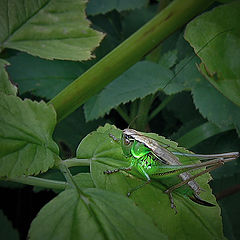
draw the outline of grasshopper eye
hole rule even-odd
[[[130,157],[131,155],[131,151],[132,145],[134,141],[133,139],[129,138],[129,136],[123,134],[122,137],[121,141],[121,145],[122,147],[123,153],[126,157]]]
[[[130,145],[131,143],[131,142],[128,138],[124,138],[124,145]]]
[[[130,136],[124,135],[122,137],[122,142],[124,146],[130,146],[132,143],[133,142],[131,138],[128,137]]]

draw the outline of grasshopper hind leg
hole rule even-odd
[[[166,189],[165,193],[168,194],[171,206],[171,207],[175,212],[176,215],[177,213],[177,211],[176,206],[174,202],[174,197],[173,199],[172,192],[167,190]]]
[[[197,194],[193,194],[193,196],[189,196],[190,199],[194,202],[204,206],[214,207],[215,205],[200,198]]]
[[[193,194],[192,196],[189,196],[189,200],[190,199],[194,202],[201,205],[210,207],[214,207],[215,205],[200,198],[197,194]],[[174,202],[174,199],[172,195],[172,191],[170,191],[166,190],[165,193],[168,194],[171,206],[172,209],[175,210],[175,214],[177,214],[177,211],[176,206]]]

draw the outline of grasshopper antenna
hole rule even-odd
[[[134,116],[134,118],[129,122],[131,123],[129,123],[127,128],[129,129],[133,123],[134,122],[135,122],[138,117],[139,119],[139,115],[138,115]]]

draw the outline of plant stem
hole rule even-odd
[[[80,197],[85,203],[86,204],[88,205],[89,203],[88,195],[87,197],[86,195],[80,188],[75,181],[70,171],[67,166],[66,166],[64,161],[60,161],[62,162],[59,162],[58,167],[59,169],[62,173],[70,186],[77,191]]]
[[[120,116],[124,119],[127,124],[129,124],[131,120],[130,119],[130,118],[127,114],[121,107],[122,106],[118,106],[116,109],[116,110]]]
[[[137,128],[135,127],[136,123],[136,118],[138,117],[137,115],[139,104],[139,99],[135,99],[132,103],[131,101],[130,108],[130,121],[129,126],[130,124],[132,128]]]
[[[174,95],[169,95],[171,96],[166,97],[156,109],[154,109],[154,111],[150,114],[149,121],[153,119],[168,103],[173,99]]]
[[[63,161],[65,165],[65,166],[69,168],[69,167],[80,166],[88,166],[90,165],[90,161],[89,159],[85,159],[71,158],[73,159],[68,159]]]
[[[48,103],[53,104],[57,114],[58,121],[64,118],[88,100],[89,98],[97,93],[105,86],[142,58],[162,41],[176,30],[181,27],[192,18],[205,9],[214,1],[212,0],[184,0],[186,1],[179,0],[175,0],[141,28],[93,66],[63,90]]]
[[[46,188],[64,190],[68,185],[68,183],[66,182],[54,180],[47,179],[30,176],[20,176],[22,177],[8,178],[1,178],[2,180],[15,182],[19,183],[26,184],[34,186],[42,187]]]
[[[58,167],[60,171],[61,171],[68,183],[72,188],[77,188],[76,184],[75,183],[71,173],[68,168],[63,161],[60,163],[59,163]]]
[[[149,118],[148,116],[151,106],[152,103],[154,99],[154,97],[153,95],[149,95],[140,100],[138,111],[138,118],[136,120],[136,129],[140,131],[145,131],[148,123]]]

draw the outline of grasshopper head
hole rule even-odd
[[[147,148],[143,142],[140,142],[135,139],[136,135],[138,134],[137,131],[130,129],[124,129],[123,132],[121,140],[122,149],[125,156],[129,157],[132,156],[137,159],[142,157],[143,156],[144,156],[150,152],[150,150],[148,147]]]
[[[124,131],[121,138],[121,145],[124,155],[128,157],[131,156],[131,149],[134,142],[134,140],[131,136],[124,134]]]

